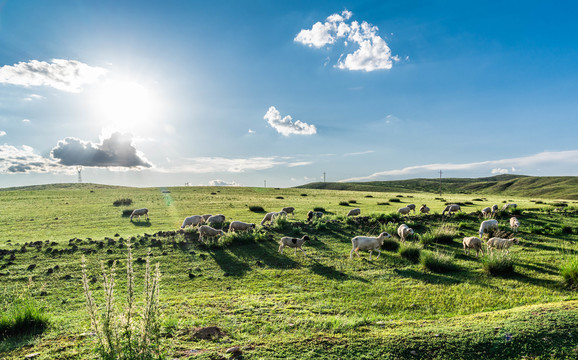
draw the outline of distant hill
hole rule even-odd
[[[72,189],[76,190],[81,189],[88,189],[92,190],[97,189],[103,189],[126,188],[128,187],[120,186],[108,185],[89,183],[56,183],[54,184],[47,184],[35,185],[16,187],[0,188],[0,191],[18,191],[22,190],[26,191],[39,190],[61,190]]]
[[[578,200],[578,177],[543,177],[516,175],[500,175],[484,178],[442,178],[441,185],[442,193],[483,194],[504,195],[558,199],[571,199]],[[419,192],[438,193],[440,189],[440,179],[431,179],[419,178],[417,179],[386,181],[358,182],[341,183],[335,182],[317,182],[303,185],[296,187],[298,188],[363,191],[388,192]]]

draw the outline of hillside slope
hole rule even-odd
[[[441,193],[481,194],[504,195],[559,199],[569,199],[578,200],[578,177],[542,177],[515,175],[500,175],[486,178],[442,178],[441,183]],[[345,183],[329,182],[318,182],[297,186],[299,188],[363,191],[390,192],[419,192],[440,193],[440,179],[420,179]]]

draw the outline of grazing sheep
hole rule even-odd
[[[516,233],[517,233],[518,227],[521,225],[516,217],[511,217],[510,220],[510,226],[513,232]]]
[[[509,252],[509,248],[510,248],[512,244],[517,244],[519,243],[518,239],[515,238],[511,239],[507,239],[495,237],[493,237],[487,241],[486,245],[488,249],[489,252],[493,254],[493,249],[505,250],[507,255]]]
[[[419,208],[420,212],[424,214],[428,214],[430,210],[430,208],[425,204],[424,204]]]
[[[461,211],[461,209],[460,205],[456,204],[451,204],[446,206],[442,213],[442,216],[445,215],[445,212],[448,212],[448,216],[451,216],[453,212]]]
[[[402,215],[408,215],[410,213],[411,209],[412,208],[410,208],[406,206],[407,207],[403,207],[398,209],[398,213]]]
[[[201,225],[204,221],[203,217],[199,215],[195,215],[185,218],[181,226],[181,229],[186,227],[187,226],[194,226]]]
[[[285,211],[282,211],[278,212],[273,212],[267,213],[261,222],[262,227],[266,222],[272,223],[275,217],[280,216],[287,216],[287,214]]]
[[[497,204],[494,204],[492,207],[492,214],[496,214],[499,208]]]
[[[501,210],[504,211],[510,208],[517,208],[517,204],[513,203],[508,203],[504,204],[504,205]]]
[[[318,212],[313,211],[309,211],[307,214],[307,221],[309,222],[313,220],[313,218],[322,218],[324,214],[322,213],[324,212],[316,211]]]
[[[347,216],[355,216],[360,215],[360,208],[354,208],[356,209],[352,209],[348,212]]]
[[[204,214],[206,215],[202,215],[202,219],[203,218],[205,222],[213,215],[211,214]]]
[[[142,208],[140,209],[136,209],[131,213],[130,217],[130,221],[132,221],[133,217],[137,216],[139,219],[140,222],[140,217],[144,215],[145,216],[147,220],[149,220],[148,211],[148,209],[146,208]]]
[[[414,234],[414,232],[412,228],[410,228],[405,224],[401,224],[398,228],[397,232],[402,242],[405,242],[406,238]]]
[[[256,228],[254,223],[247,223],[239,221],[234,221],[230,223],[229,228],[229,232],[240,231],[244,231]]]
[[[414,213],[415,214],[416,205],[414,204],[408,204],[406,207],[410,208]]]
[[[214,215],[209,217],[206,221],[206,222],[212,226],[212,225],[220,223],[224,223],[226,219],[224,215],[220,214],[216,215]]]
[[[295,256],[296,254],[296,250],[299,249],[303,252],[304,256],[306,253],[304,249],[302,249],[302,244],[303,246],[304,242],[310,240],[309,236],[305,235],[300,239],[299,238],[287,237],[283,237],[281,238],[279,243],[280,245],[278,251],[280,253],[282,253],[285,246],[295,249],[294,254]]]
[[[481,212],[484,218],[491,217],[492,213],[492,211],[490,207],[486,207],[481,210]]]
[[[223,230],[219,230],[211,227],[207,225],[201,225],[199,228],[199,242],[202,242],[204,236],[211,237],[220,236],[224,234]]]
[[[295,208],[293,207],[285,207],[280,211],[283,211],[288,214],[294,215]]]
[[[464,252],[466,255],[470,255],[469,254],[470,249],[475,249],[476,251],[476,257],[478,257],[480,251],[483,257],[484,254],[481,239],[477,237],[464,237],[463,240],[463,244]]]
[[[358,236],[352,238],[352,249],[350,253],[350,258],[351,260],[354,250],[358,257],[360,257],[358,250],[370,251],[369,261],[371,259],[373,249],[379,252],[377,258],[379,258],[381,251],[381,247],[383,244],[385,238],[389,238],[392,236],[386,232],[382,232],[378,237],[374,237]]]
[[[491,231],[498,231],[498,221],[494,219],[490,220],[487,220],[482,222],[479,229],[479,234],[480,238],[482,238],[484,233],[488,233]]]

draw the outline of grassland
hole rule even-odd
[[[14,252],[13,261],[6,255],[0,257],[0,310],[25,292],[30,294],[50,316],[50,327],[39,335],[0,341],[0,358],[15,359],[31,353],[39,353],[36,359],[93,358],[94,337],[85,335],[91,332],[81,284],[80,258],[87,256],[89,276],[99,276],[101,261],[117,260],[121,269],[126,265],[126,239],[133,239],[136,276],[144,271],[140,260],[151,247],[154,261],[161,264],[162,341],[168,358],[217,359],[227,356],[224,350],[236,344],[242,348],[242,358],[282,359],[393,358],[472,359],[575,358],[578,354],[578,296],[575,290],[563,287],[559,266],[578,255],[578,229],[577,202],[518,197],[462,194],[442,196],[426,193],[337,191],[300,189],[181,187],[165,189],[108,187],[86,184],[0,191],[0,250]],[[515,273],[507,276],[486,276],[480,259],[462,254],[461,237],[476,235],[480,220],[475,212],[488,205],[516,202],[521,212],[520,244],[511,250]],[[384,230],[392,233],[402,220],[421,235],[443,227],[453,229],[453,240],[422,246],[422,252],[440,251],[452,254],[456,271],[436,274],[392,251],[383,251],[379,259],[348,258],[353,235],[375,235]],[[183,218],[192,214],[223,213],[229,219],[259,223],[264,214],[250,211],[249,206],[261,206],[267,211],[277,211],[284,206],[295,206],[296,216],[273,228],[258,228],[258,235],[237,243],[208,246],[197,243],[195,232],[166,233],[179,228]],[[285,249],[284,255],[277,252],[279,236],[309,234],[314,239],[305,245],[307,256]],[[407,203],[428,204],[433,213],[400,219],[390,213]],[[121,214],[127,208],[149,207],[151,221],[131,222]],[[224,336],[211,340],[194,339],[195,328],[218,325]],[[439,214],[447,202],[463,203],[464,213],[448,219]],[[323,206],[327,219],[309,224],[304,222],[306,211]],[[356,220],[343,217],[351,207],[361,207],[363,217]],[[115,207],[114,200],[132,198],[132,206]],[[102,301],[98,281],[92,285],[97,301]],[[120,275],[117,292],[120,298],[126,285]],[[506,224],[509,214],[500,214],[499,223]],[[419,235],[409,241],[419,244]]]

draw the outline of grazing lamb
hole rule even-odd
[[[224,223],[226,218],[225,217],[224,215],[220,214],[216,215],[214,215],[209,217],[206,221],[208,224],[212,225],[220,223]]]
[[[324,212],[316,211],[309,211],[307,214],[307,221],[309,222],[313,220],[313,218],[322,218],[324,214],[322,213]]]
[[[389,238],[392,236],[386,232],[382,232],[378,237],[374,237],[358,236],[352,238],[352,249],[350,253],[350,258],[351,260],[354,251],[360,258],[359,250],[369,251],[370,255],[369,260],[371,260],[372,252],[374,250],[378,251],[378,255],[377,258],[379,258],[381,251],[381,247],[383,244],[385,238]]]
[[[487,220],[482,222],[479,229],[479,234],[480,238],[482,238],[484,233],[488,233],[491,231],[498,231],[498,221],[494,219],[490,220]]]
[[[203,217],[199,215],[195,215],[185,218],[181,226],[181,230],[182,229],[188,226],[194,226],[201,225],[204,221]]]
[[[145,216],[147,220],[149,220],[148,211],[148,209],[146,208],[142,208],[140,209],[136,209],[131,213],[130,217],[130,221],[132,221],[133,217],[137,216],[139,219],[140,222],[140,217],[144,215]]]
[[[254,223],[247,223],[240,221],[234,221],[230,223],[229,228],[229,232],[241,231],[245,231],[256,228]]]
[[[519,243],[518,239],[515,238],[511,239],[507,239],[495,237],[489,239],[486,244],[489,252],[493,254],[493,249],[505,250],[507,255],[509,252],[509,248],[510,248],[512,244],[517,244]]]
[[[360,215],[360,208],[354,208],[356,209],[352,209],[348,212],[347,216],[355,216]]]
[[[224,234],[223,230],[219,230],[211,227],[207,225],[201,225],[199,228],[199,241],[202,242],[204,236],[211,237],[220,236]]]
[[[405,224],[401,224],[398,228],[397,232],[402,242],[405,242],[406,238],[414,234],[414,232],[412,228],[410,228]]]
[[[445,215],[445,212],[448,212],[448,216],[451,216],[453,212],[461,211],[461,209],[460,205],[456,204],[451,204],[446,206],[442,213],[442,216]]]
[[[518,227],[521,225],[516,217],[511,217],[510,220],[510,226],[513,232],[516,233],[517,233]]]
[[[304,253],[302,254],[306,255],[306,253],[304,249],[302,249],[302,244],[303,246],[304,242],[310,240],[309,236],[305,235],[300,239],[299,238],[287,237],[282,237],[280,240],[279,244],[280,244],[278,252],[282,254],[284,247],[288,246],[286,247],[294,248],[294,255],[296,255],[297,248],[298,249],[299,249]]]
[[[482,256],[484,255],[481,238],[475,237],[464,237],[463,240],[463,244],[464,252],[466,255],[470,255],[469,254],[470,249],[475,249],[476,251],[476,257],[479,257],[478,256],[481,251]]]
[[[424,204],[419,208],[420,212],[424,214],[428,214],[430,210],[430,208],[425,204]]]
[[[492,207],[492,214],[496,214],[499,208],[497,204],[494,204]]]
[[[398,209],[398,213],[402,215],[408,215],[410,213],[411,209],[412,208],[410,208],[406,206],[407,207],[403,207]]]
[[[415,214],[416,205],[414,204],[409,204],[405,207],[409,207],[414,213]]]
[[[517,204],[513,203],[508,203],[504,204],[504,205],[501,210],[504,211],[510,208],[517,208]]]
[[[204,214],[206,215],[202,215],[202,219],[203,218],[205,222],[213,215],[211,214]]]
[[[491,217],[492,213],[492,211],[490,207],[486,207],[482,209],[481,212],[484,218]]]
[[[280,211],[283,211],[288,214],[294,215],[295,208],[293,207],[285,207]]]
[[[287,214],[285,211],[282,211],[278,212],[273,212],[267,213],[261,222],[262,227],[266,222],[269,222],[271,224],[272,224],[275,217],[280,216],[287,216]]]

